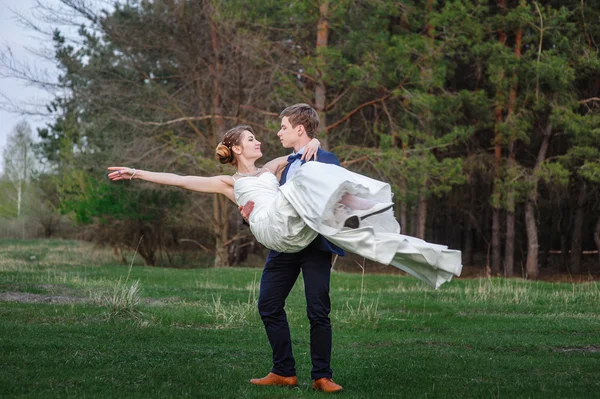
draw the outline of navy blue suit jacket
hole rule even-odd
[[[326,240],[322,235],[318,235],[310,245],[312,247],[318,250],[329,252],[342,256],[344,256],[344,251],[340,248]],[[338,158],[334,154],[321,149],[319,149],[317,153],[317,162],[321,162],[331,164],[340,165]],[[282,174],[280,181],[280,185],[286,184],[287,178],[287,174],[291,163],[286,166]],[[267,260],[279,256],[279,252],[271,250]]]

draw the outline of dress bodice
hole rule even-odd
[[[277,194],[279,187],[279,182],[274,174],[269,171],[267,171],[255,177],[243,177],[236,180],[234,184],[234,196],[238,205],[243,205],[252,200],[256,204],[252,214],[253,216],[255,212],[262,213],[263,209],[271,205]]]

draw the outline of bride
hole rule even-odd
[[[250,229],[258,241],[268,248],[279,252],[292,253],[298,252],[307,246],[320,234],[343,249],[380,263],[392,265],[424,281],[436,289],[445,282],[450,281],[453,275],[459,276],[462,268],[460,251],[449,249],[445,246],[429,243],[420,239],[400,234],[400,227],[393,215],[392,191],[388,184],[351,172],[339,166],[317,162],[306,162],[285,185],[279,185],[280,177],[288,162],[287,156],[277,158],[260,167],[255,166],[255,162],[262,157],[261,144],[256,138],[250,126],[237,126],[226,133],[216,149],[216,157],[221,163],[236,166],[238,171],[233,174],[209,177],[184,176],[168,173],[159,173],[125,167],[109,167],[109,178],[114,181],[139,179],[159,184],[176,186],[198,192],[223,194],[239,206],[251,201],[256,203],[249,219]],[[315,138],[307,145],[301,160],[309,160],[316,156],[320,143]]]

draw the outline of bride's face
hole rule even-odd
[[[244,131],[240,144],[236,147],[240,150],[236,152],[238,155],[247,159],[259,159],[263,155],[261,151],[261,144],[255,137],[252,133],[248,131]]]

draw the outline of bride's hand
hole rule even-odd
[[[114,172],[107,174],[111,181],[126,180],[130,180],[134,177],[137,172],[135,168],[121,167],[108,167],[108,170]]]
[[[319,139],[313,138],[306,146],[301,158],[301,161],[307,161],[311,160],[314,155],[314,160],[317,161],[317,153],[321,143],[320,143]]]

